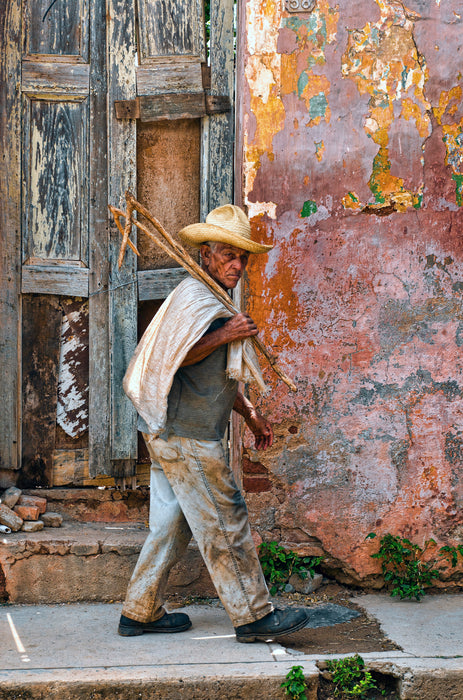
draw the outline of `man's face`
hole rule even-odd
[[[249,253],[242,249],[222,243],[215,243],[212,248],[207,245],[201,245],[201,253],[203,266],[207,271],[220,285],[226,289],[231,289],[235,288],[245,269],[249,258]]]

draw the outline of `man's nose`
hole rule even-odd
[[[235,258],[233,261],[233,268],[241,273],[244,271],[245,266],[241,258]]]

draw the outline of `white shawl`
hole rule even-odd
[[[160,307],[144,334],[131,360],[123,381],[124,390],[134,405],[138,413],[147,424],[151,433],[158,436],[165,427],[168,397],[174,376],[189,351],[204,334],[215,319],[233,316],[203,283],[189,277],[175,288]],[[262,393],[266,389],[252,342],[248,338],[242,341],[235,341],[228,344],[227,375],[235,380],[245,382],[255,381]]]

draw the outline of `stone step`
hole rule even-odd
[[[38,496],[47,499],[47,510],[60,513],[65,520],[73,520],[83,522],[141,522],[147,523],[149,515],[149,488],[141,487],[134,490],[126,490],[122,491],[113,487],[89,487],[87,488],[44,488],[23,490],[23,495]]]
[[[79,602],[99,602],[120,601],[124,599],[127,585],[148,531],[145,523],[129,522],[105,523],[65,521],[61,528],[52,528],[33,533],[18,532],[0,536],[0,601],[12,603],[43,604]],[[196,545],[192,542],[183,558],[172,570],[168,582],[167,591],[168,595],[217,596]]]

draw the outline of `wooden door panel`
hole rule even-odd
[[[25,29],[24,36],[25,40],[24,53],[29,56],[36,55],[49,55],[69,58],[73,57],[88,62],[89,5],[89,0],[58,1],[52,4],[52,0],[24,0],[23,13],[25,21]]]
[[[25,183],[23,233],[23,260],[35,257],[45,260],[87,261],[87,236],[88,185],[87,170],[88,101],[26,99],[24,119],[24,145],[23,178]]]
[[[163,58],[173,56],[201,56],[204,46],[203,33],[201,25],[204,21],[202,1],[192,0],[181,2],[177,0],[138,0],[140,51],[141,61],[151,58]]]

